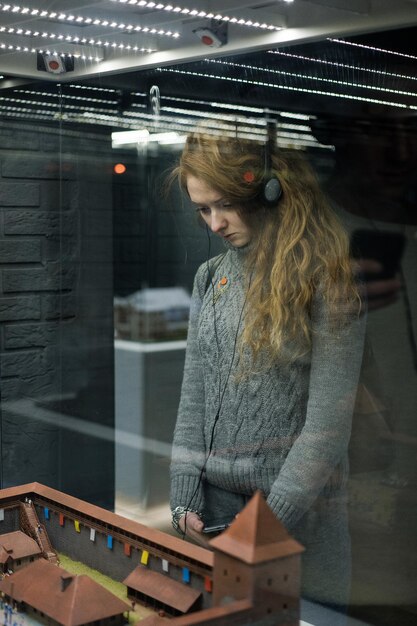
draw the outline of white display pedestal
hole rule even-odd
[[[185,355],[186,341],[151,343],[115,340],[115,479],[116,497],[121,497],[128,505],[146,508],[156,506],[168,501],[169,495],[169,467],[172,439],[179,402]]]

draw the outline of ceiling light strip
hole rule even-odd
[[[180,33],[151,26],[142,26],[137,24],[123,23],[110,19],[103,19],[96,17],[88,17],[78,16],[58,11],[50,11],[38,9],[29,9],[16,5],[0,3],[0,10],[6,12],[15,13],[32,17],[54,20],[73,25],[90,25],[98,27],[102,27],[116,29],[120,32],[125,33],[139,33],[171,37],[176,39],[180,37]]]
[[[53,55],[58,56],[63,58],[66,57],[99,62],[103,59],[98,57],[88,56],[84,54],[79,53],[75,53],[61,52],[55,50],[45,49],[31,48],[17,45],[7,44],[3,42],[0,42],[0,51],[21,52],[33,54],[40,53],[45,53],[49,55]]]
[[[196,118],[213,119],[218,119],[227,120],[233,122],[244,122],[250,125],[257,126],[261,126],[265,127],[265,120],[262,118],[251,118],[225,113],[224,114],[213,112],[203,111],[199,111],[163,105],[161,107],[161,112],[192,116]],[[140,107],[145,105],[133,104],[133,107]]]
[[[215,108],[222,108],[229,109],[233,111],[244,111],[252,113],[258,113],[263,115],[265,112],[264,108],[245,106],[236,104],[232,104],[213,102],[203,101],[194,99],[170,96],[168,95],[161,95],[161,100],[168,100],[176,102],[181,102],[190,104],[194,104],[208,106]],[[142,93],[138,92],[133,92],[132,95],[134,96],[147,97],[147,94]],[[276,113],[280,113],[277,110]]]
[[[165,113],[173,113],[179,115],[186,115],[190,117],[209,119],[220,119],[234,123],[246,123],[248,126],[257,127],[264,129],[266,123],[264,118],[254,118],[239,116],[228,114],[211,113],[207,111],[198,111],[187,109],[183,109],[175,107],[169,107],[162,105],[160,110]],[[289,131],[293,131],[311,133],[311,129],[310,126],[285,123],[279,123],[280,129],[284,129]]]
[[[181,102],[190,104],[194,104],[207,106],[211,108],[217,108],[228,109],[235,112],[238,111],[245,112],[253,114],[257,113],[261,115],[265,115],[265,109],[257,107],[253,107],[235,104],[222,103],[216,102],[210,102],[192,99],[170,96],[161,96],[161,101],[168,100],[176,102]]]
[[[64,101],[64,107],[74,106],[68,104],[67,100],[78,100],[84,103],[92,103],[89,109],[107,111],[111,110],[112,105],[116,110],[119,105],[119,100],[105,100],[81,97],[82,96],[73,96],[66,94],[61,95],[59,94],[53,94],[49,92],[44,92],[24,90],[14,90],[13,93],[17,94],[34,95],[45,98],[49,97],[54,98],[58,97]],[[109,108],[95,109],[94,104],[104,104],[109,105]],[[47,100],[43,100],[47,106],[56,106],[52,101],[50,104]],[[137,108],[146,108],[146,104],[136,104]],[[29,99],[25,100],[21,100],[28,103],[36,102]],[[4,97],[0,95],[0,99],[4,99]]]
[[[127,127],[134,126],[135,131],[149,128],[149,120],[143,120],[142,126],[136,121],[128,123],[126,120],[121,120],[117,117],[105,115],[100,115],[96,118],[102,121],[115,123],[119,127]],[[278,141],[284,137],[296,141],[300,140],[305,146],[319,147],[329,149],[329,146],[322,145],[312,137],[310,139],[301,135],[299,139],[296,134],[286,133],[282,134],[278,132],[277,135]],[[158,123],[155,128],[156,131],[177,131],[184,134],[184,131],[191,132],[195,129],[195,125],[191,119],[188,128],[180,127],[174,124],[162,124]],[[246,129],[240,126],[238,134],[256,140],[260,139],[259,134],[253,134],[250,129]],[[213,125],[207,129],[207,132],[212,134],[217,133],[225,133],[224,125]],[[83,120],[91,116],[92,122],[94,124],[94,117],[87,112],[82,119]],[[235,131],[230,129],[229,136],[235,136]],[[132,144],[137,142],[132,142]]]
[[[83,106],[66,104],[61,108],[60,103],[56,103],[44,101],[40,101],[34,100],[29,101],[25,99],[19,98],[13,98],[0,96],[0,102],[4,101],[10,103],[14,103],[35,106],[47,107],[50,109],[62,109],[64,113],[66,109],[84,110],[94,112],[101,112],[105,113],[109,110],[104,108],[99,108],[91,106]]]
[[[209,111],[202,112],[191,109],[187,109],[162,105],[161,110],[162,113],[173,113],[194,118],[197,122],[197,118],[214,119],[221,119],[227,121],[243,123],[250,125],[264,127],[265,122],[265,118],[250,118],[227,113],[223,114],[213,113]],[[79,100],[83,102],[88,102],[92,104],[100,104],[117,105],[119,100],[105,100],[82,96],[75,96],[68,94],[63,94],[64,102],[68,100]],[[13,92],[39,98],[61,98],[60,94],[52,92],[34,90],[19,90]],[[312,131],[309,126],[285,123],[280,122],[278,128],[287,130],[302,131],[308,133]],[[195,104],[204,104],[211,107],[214,104],[221,107],[222,103],[209,103],[202,101],[167,96],[165,99],[190,103]],[[69,87],[86,90],[96,90],[94,91],[115,93],[115,89],[110,89],[94,87],[89,87],[82,85],[69,85]],[[147,104],[134,103],[132,106],[136,108],[146,108]],[[266,110],[258,108],[256,111],[264,114]],[[30,104],[35,101],[25,100],[18,100]],[[237,109],[232,105],[225,105],[226,108]],[[311,116],[300,116],[304,120],[308,120]],[[291,115],[276,111],[277,115]],[[131,95],[140,95],[144,96],[145,94],[136,93]],[[107,109],[97,109],[95,110],[108,111]],[[170,118],[167,114],[166,118],[167,122]],[[298,117],[295,113],[292,117]],[[250,107],[241,107],[243,108],[250,109]],[[6,99],[1,96],[0,99]],[[273,112],[268,110],[269,114]]]
[[[309,57],[304,55],[295,54],[283,52],[279,50],[267,50],[268,53],[301,60],[311,62],[328,65],[343,69],[350,69],[370,73],[377,74],[385,77],[400,78],[400,79],[416,81],[417,80],[417,76],[394,73],[383,70],[379,70],[360,66],[346,64],[334,61],[330,61],[313,57]]]
[[[304,74],[289,72],[244,64],[223,61],[215,59],[205,59],[206,62],[229,66],[246,69],[259,72],[270,73],[275,75],[286,76],[292,78],[332,84],[359,89],[365,89],[373,91],[378,91],[391,94],[406,96],[417,97],[417,92],[406,91],[377,86],[338,80],[329,78],[320,77]]]
[[[417,60],[417,56],[399,52],[397,51],[389,50],[367,45],[335,38],[327,38],[327,40],[332,42],[351,46],[369,50],[375,52],[380,52],[384,54],[392,55],[414,60]]]
[[[101,92],[105,93],[113,93],[111,94],[118,93],[116,89],[97,87],[93,86],[76,84],[70,84],[66,86],[74,89],[83,90],[88,90]]]
[[[128,111],[127,116],[140,120],[144,120],[148,123],[153,123],[155,119],[154,115],[149,113],[139,113]],[[175,120],[178,128],[180,128],[192,124],[191,130],[194,130],[196,125],[200,124],[200,120],[191,118],[187,119],[182,119],[177,117]],[[254,129],[250,127],[246,128],[242,127],[245,131],[253,134],[256,129],[258,139],[261,135],[263,138],[266,134],[266,127]],[[158,123],[161,122],[172,123],[172,116],[160,115],[158,118]],[[208,128],[220,128],[215,123],[218,118],[208,119],[206,118]],[[234,124],[236,120],[229,120],[223,122]]]
[[[275,83],[269,83],[261,81],[252,81],[245,79],[215,75],[205,73],[174,69],[165,67],[166,68],[156,68],[156,71],[163,71],[202,78],[206,79],[209,78],[243,84],[254,85],[269,88],[324,96],[333,97],[355,101],[371,103],[412,110],[417,110],[417,105],[412,105],[366,97],[343,93],[339,93],[305,88],[286,85],[278,85]]]
[[[0,50],[8,50],[13,52],[16,51],[28,53],[35,53],[38,51],[34,48],[30,48],[25,46],[16,46],[11,44],[7,44],[3,42],[0,42]]]
[[[56,112],[49,110],[40,109],[36,111],[29,108],[20,107],[4,106],[0,104],[0,111],[5,112],[9,111],[14,113],[18,112],[23,113],[30,114],[31,116],[36,115],[41,115],[44,117],[48,116],[49,117],[56,114]],[[26,117],[27,120],[27,114]]]
[[[170,101],[189,104],[203,105],[212,108],[220,108],[233,111],[234,112],[239,111],[262,115],[264,120],[265,113],[272,115],[292,117],[291,118],[303,120],[310,120],[312,116],[303,114],[293,113],[268,108],[254,107],[236,104],[237,103],[231,103],[231,104],[180,97],[161,94],[161,102]],[[131,96],[143,97],[147,97],[147,94],[142,92],[132,92]]]
[[[159,118],[154,125],[155,119],[152,115],[144,115],[131,120],[123,118],[123,123],[126,128],[127,123],[136,130],[140,130],[140,128],[147,127],[152,124],[155,129],[168,130],[172,131],[173,130],[184,133],[193,132],[196,128],[196,124],[194,120],[185,121],[179,125],[178,120],[174,124],[171,117],[166,120]],[[243,127],[239,127],[239,134],[248,138],[257,139],[257,140],[264,139],[265,133],[262,134],[253,132],[253,129],[247,129]],[[205,127],[207,133],[215,133],[224,132],[224,125],[207,124]],[[103,119],[105,118],[109,121],[113,120],[120,124],[121,118],[119,117],[113,117],[106,115],[101,115],[96,117]],[[235,131],[231,131],[229,136],[234,136]]]
[[[19,89],[14,92],[16,93],[28,95],[35,95],[38,97],[42,97],[59,98],[63,97],[66,100],[77,100],[85,102],[89,102],[93,103],[102,104],[117,105],[119,100],[108,100],[92,98],[88,98],[83,96],[76,96],[68,94],[63,94],[63,96],[58,93],[41,91],[33,90],[21,90]]]
[[[83,37],[60,34],[42,31],[32,31],[28,29],[0,26],[0,33],[18,35],[18,36],[34,38],[40,37],[44,39],[49,39],[65,43],[84,45],[90,45],[98,47],[107,48],[119,49],[137,52],[146,52],[150,53],[156,51],[156,49],[145,48],[128,44],[124,44],[120,42],[112,42],[107,40],[103,41],[99,39],[95,39],[90,37]]]
[[[312,119],[312,117],[315,118],[315,116],[298,113],[296,113],[285,111],[280,111],[279,113],[280,117],[283,117],[300,120],[307,121]]]
[[[211,102],[187,98],[165,95],[161,95],[161,102],[170,101],[189,104],[193,104],[225,109],[233,111],[240,111],[254,114],[256,113],[265,116],[265,112],[269,115],[276,115],[280,117],[286,117],[305,121],[310,120],[312,116],[299,113],[295,113],[278,110],[267,108],[254,107],[241,105],[215,102]],[[135,96],[147,97],[147,94],[137,92],[133,92],[132,95]]]
[[[128,111],[126,115],[139,119],[145,119],[149,121],[149,122],[153,122],[155,119],[154,115],[150,113],[141,113],[132,111]],[[172,121],[172,117],[169,115],[160,114],[158,119],[163,121],[168,122]],[[212,125],[219,118],[215,116],[212,118],[205,116],[204,117],[207,121],[208,125]],[[177,124],[182,125],[189,123],[189,120],[183,119],[177,117],[176,120]],[[264,127],[258,127],[259,132],[263,135],[265,135],[266,131],[265,125]],[[200,122],[199,118],[193,115],[193,123],[197,124]],[[229,122],[233,124],[236,120],[222,120]],[[250,128],[250,132],[254,132],[254,128]]]
[[[163,123],[159,118],[155,124],[155,120],[143,119],[145,120],[131,119],[114,115],[113,116],[101,114],[97,115],[97,119],[107,123],[111,122],[118,127],[139,130],[143,128],[148,128],[150,124],[157,130],[176,130],[180,132],[191,132],[196,126],[190,122],[188,129],[183,125],[180,126],[171,122],[167,124]],[[91,116],[94,124],[94,115],[86,112],[85,117]]]
[[[251,113],[258,113],[265,117],[265,112],[269,115],[274,115],[288,117],[305,121],[311,119],[311,115],[287,112],[268,108],[253,107],[234,104],[214,102],[210,102],[186,98],[163,95],[161,97],[161,101],[169,100],[171,101],[202,105],[213,107],[228,109],[235,111],[245,111]],[[137,93],[135,95],[147,95]]]
[[[278,31],[283,29],[275,25],[257,21],[225,15],[218,13],[192,8],[186,8],[175,5],[158,2],[143,0],[111,0],[116,3],[147,9],[152,9],[156,11],[163,11],[187,17],[212,19],[242,26],[246,26],[263,30]]]
[[[94,114],[90,112],[86,112],[81,115],[74,113],[69,113],[65,120],[70,121],[74,121],[85,124],[108,126],[119,128],[132,128],[133,125],[137,130],[137,121],[129,122],[117,116],[113,116],[102,114]],[[0,103],[0,112],[9,117],[21,119],[39,119],[44,120],[57,119],[57,112],[40,108],[35,111],[24,107],[18,107],[2,106]],[[277,143],[283,147],[291,147],[298,146],[302,148],[310,147],[331,150],[330,146],[321,144],[315,140],[311,140],[303,137],[299,139],[290,134],[281,135],[280,131],[277,134]],[[178,130],[182,133],[185,129],[183,127],[177,128],[172,124],[158,124],[157,130],[166,131]],[[259,140],[259,135],[248,134],[246,138]],[[188,132],[194,131],[195,126],[190,124]],[[216,131],[223,133],[221,128]],[[143,128],[147,127],[143,124]]]

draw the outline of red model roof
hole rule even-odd
[[[253,564],[301,553],[304,549],[299,543],[290,537],[284,526],[273,513],[262,496],[261,492],[258,491],[244,508],[226,531],[210,541],[210,547],[231,555],[249,564]]]
[[[251,612],[254,608],[250,600],[245,599],[243,600],[233,601],[226,605],[219,607],[213,607],[172,619],[168,619],[157,615],[147,617],[140,621],[140,626],[163,626],[168,624],[172,624],[176,626],[207,626],[211,624],[220,625],[224,626],[230,624],[245,624],[247,625],[251,623]],[[255,618],[257,624],[262,623]]]
[[[142,566],[137,566],[123,582],[124,585],[142,593],[167,605],[183,613],[188,612],[201,595],[201,592],[158,572],[149,570]]]
[[[36,541],[21,531],[13,531],[15,532],[5,533],[0,535],[0,563],[4,564],[9,558],[15,560],[30,557],[41,553],[41,550]]]
[[[11,575],[0,582],[0,590],[10,597],[19,602],[23,602],[43,613],[64,626],[77,626],[96,621],[120,614],[131,609],[129,605],[115,596],[106,589],[85,575],[73,576],[63,569],[43,559],[39,559]]]

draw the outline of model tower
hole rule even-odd
[[[259,618],[270,616],[275,618],[274,624],[281,623],[291,626],[299,626],[300,567],[301,554],[303,549],[299,543],[290,537],[282,523],[276,518],[259,491],[254,496],[227,530],[210,542],[214,552],[213,606],[222,606],[240,599],[250,599]]]

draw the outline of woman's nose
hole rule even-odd
[[[226,227],[227,223],[225,216],[221,214],[221,212],[216,211],[212,211],[211,214],[211,220],[210,227],[213,232],[218,232],[222,230]]]

